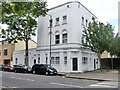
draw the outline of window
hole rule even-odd
[[[82,43],[84,43],[84,36],[82,36]]]
[[[59,18],[56,18],[56,25],[59,25]]]
[[[60,42],[60,35],[58,34],[56,35],[55,36],[55,44],[59,44]]]
[[[88,58],[86,57],[82,57],[82,64],[87,64],[88,62]]]
[[[51,64],[60,64],[60,57],[51,57]]]
[[[82,17],[82,23],[84,26],[84,17]]]
[[[15,63],[17,66],[18,60],[18,58],[15,59]]]
[[[7,55],[7,49],[4,50],[4,55]]]
[[[67,23],[67,16],[63,16],[63,24]]]
[[[1,54],[1,49],[0,51],[0,56]]]
[[[38,64],[40,64],[40,57],[38,57]]]
[[[64,64],[67,64],[67,57],[64,57]]]
[[[64,33],[62,36],[62,43],[67,43],[67,33]]]
[[[88,20],[86,18],[86,28],[88,25]]]
[[[60,57],[56,57],[56,64],[60,64]]]
[[[36,59],[34,59],[34,64],[36,64]]]
[[[46,65],[48,62],[48,58],[46,56]]]
[[[54,57],[51,57],[51,64],[55,64],[54,61]]]

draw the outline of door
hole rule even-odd
[[[94,58],[94,69],[96,69],[96,60]]]
[[[78,62],[77,58],[73,58],[73,71],[77,71],[78,69]]]

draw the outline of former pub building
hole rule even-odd
[[[37,60],[40,59],[40,63],[45,64],[50,64],[50,43],[51,43],[51,63],[58,71],[63,72],[81,72],[93,70],[97,69],[100,67],[98,58],[96,53],[92,52],[90,49],[82,47],[82,43],[85,42],[85,38],[82,35],[84,28],[83,30],[83,26],[87,28],[89,23],[91,22],[93,17],[97,20],[97,17],[92,13],[84,6],[79,2],[74,1],[72,2],[68,2],[64,4],[51,8],[46,16],[47,17],[39,17],[38,26],[37,46],[36,52],[36,56]],[[52,27],[50,27],[50,24],[49,20],[52,19]],[[51,38],[51,42],[50,42],[50,38]],[[51,33],[50,32],[51,29]],[[51,37],[50,36],[51,34]]]

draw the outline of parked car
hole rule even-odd
[[[14,69],[16,65],[4,65],[2,69],[2,71],[14,71]]]
[[[2,70],[2,69],[4,65],[5,64],[0,64],[0,70]]]
[[[15,73],[21,72],[25,73],[33,71],[32,70],[32,68],[28,66],[24,65],[20,65],[16,66],[14,70],[15,70]]]
[[[5,65],[2,67],[2,71],[8,71],[9,67],[9,65]]]
[[[47,64],[37,64],[33,65],[32,69],[32,73],[35,74],[39,74],[52,75],[56,75],[58,73],[56,69],[51,66]]]

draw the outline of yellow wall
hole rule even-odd
[[[24,50],[25,50],[25,42],[23,41],[17,41],[19,42],[15,44],[15,51]],[[37,46],[37,45],[34,41],[30,40],[29,39],[28,46],[29,44],[28,48],[30,49],[31,48],[36,48]]]
[[[101,54],[101,58],[108,58],[108,52],[106,50]]]

